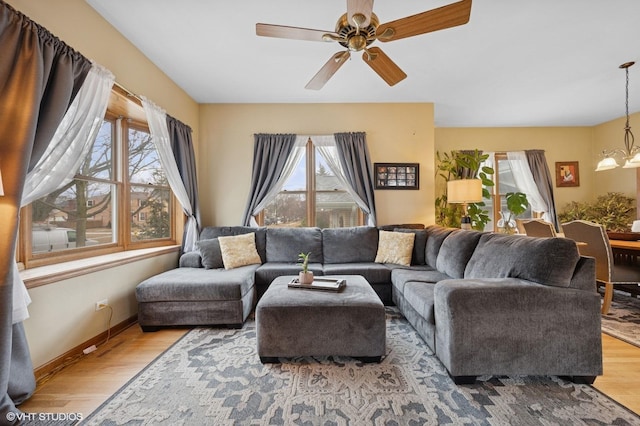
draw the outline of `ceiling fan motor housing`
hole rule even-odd
[[[344,41],[338,41],[340,45],[352,51],[361,51],[371,44],[375,40],[377,27],[379,26],[379,21],[376,15],[372,12],[370,19],[370,24],[366,27],[358,29],[356,26],[350,24],[348,20],[347,14],[343,14],[339,19],[337,23],[335,32],[342,37]]]

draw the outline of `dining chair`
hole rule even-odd
[[[555,237],[556,233],[553,224],[547,222],[540,219],[524,220],[522,224],[527,236],[540,237]]]
[[[640,268],[627,265],[614,265],[613,254],[609,239],[604,226],[599,224],[582,220],[575,220],[564,224],[563,222],[562,227],[565,237],[581,243],[577,246],[581,255],[586,256],[594,257],[596,262],[596,281],[604,285],[605,287],[604,299],[602,307],[602,314],[607,314],[611,305],[613,294],[613,289],[615,284],[637,285],[640,284]]]

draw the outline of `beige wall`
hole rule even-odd
[[[165,270],[175,267],[177,263],[176,254],[141,261],[72,279],[62,281],[30,290],[33,302],[29,309],[31,318],[24,322],[35,368],[45,363],[106,330],[106,311],[94,312],[95,301],[108,298],[114,307],[113,325],[136,314],[134,287],[142,279]],[[198,104],[194,101],[119,33],[98,15],[84,0],[51,0],[45,1],[23,0],[8,0],[9,4],[49,30],[55,35],[87,57],[110,69],[115,75],[117,81],[137,94],[146,96],[165,109],[170,114],[193,128],[194,143],[197,150],[197,134],[199,127]]]
[[[436,150],[443,152],[459,149],[477,149],[487,151],[513,151],[531,149],[540,149],[545,151],[545,155],[554,185],[554,195],[557,207],[560,212],[563,206],[573,200],[591,200],[595,177],[593,170],[597,161],[592,154],[593,137],[594,131],[592,127],[551,127],[549,128],[439,128],[435,129],[436,141]],[[559,188],[555,187],[555,164],[559,161],[579,161],[580,187]]]
[[[113,310],[112,326],[125,321],[137,313],[137,305],[134,292],[137,284],[151,276],[173,268],[177,265],[177,252],[143,260],[35,288],[28,290],[32,300],[29,310],[31,317],[24,322],[25,330],[29,343],[32,360],[35,367],[39,367],[73,348],[105,331],[109,315],[109,309],[95,312],[95,302],[107,299]]]
[[[365,131],[372,162],[420,162],[420,190],[379,190],[375,191],[378,223],[383,224],[406,222],[434,223],[433,160],[434,144],[433,105],[421,103],[405,104],[381,104],[210,104],[201,106],[200,122],[201,154],[199,160],[199,182],[204,225],[229,225],[240,224],[247,200],[250,183],[253,152],[253,133],[291,133],[316,135],[350,131]]]

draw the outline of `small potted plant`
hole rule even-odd
[[[302,269],[299,274],[299,284],[311,284],[313,281],[313,272],[308,270],[308,265],[311,253],[301,253],[298,255],[299,263]]]
[[[503,225],[500,227],[500,220],[498,223],[499,228],[502,228],[502,233],[512,234],[516,233],[516,226],[515,219],[526,211],[529,205],[529,203],[525,194],[521,192],[510,192],[505,195],[507,205],[508,215],[502,219]]]

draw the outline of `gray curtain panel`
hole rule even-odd
[[[542,197],[547,204],[549,211],[550,221],[554,226],[557,232],[559,230],[559,224],[556,211],[551,174],[547,164],[545,154],[543,150],[526,150],[525,154],[535,182]]]
[[[296,134],[254,134],[254,149],[253,166],[250,191],[246,208],[243,217],[243,225],[250,226],[254,209],[264,198],[276,183],[282,172],[289,156],[292,152],[295,145],[296,138]]]
[[[199,234],[201,227],[201,220],[199,206],[198,187],[197,183],[195,155],[192,138],[192,131],[190,127],[173,117],[167,115],[167,124],[170,140],[171,148],[174,155],[179,172],[191,203],[191,208],[197,224]],[[185,238],[183,238],[181,253],[184,252],[184,246]]]
[[[90,61],[66,45],[46,30],[0,0],[0,79],[0,155],[5,196],[0,198],[0,224],[0,328],[0,424],[15,424],[7,418],[7,413],[19,411],[14,407],[27,399],[35,389],[35,381],[27,343],[21,323],[13,324],[12,317],[13,266],[21,198],[27,171],[35,165],[45,150],[61,120],[78,91],[91,67]]]
[[[365,213],[367,216],[367,224],[371,226],[376,226],[376,216],[374,186],[374,173],[366,141],[366,136],[364,132],[353,132],[351,133],[338,133],[334,134],[335,140],[341,163],[347,177],[349,183],[362,200],[366,202],[368,209]]]

